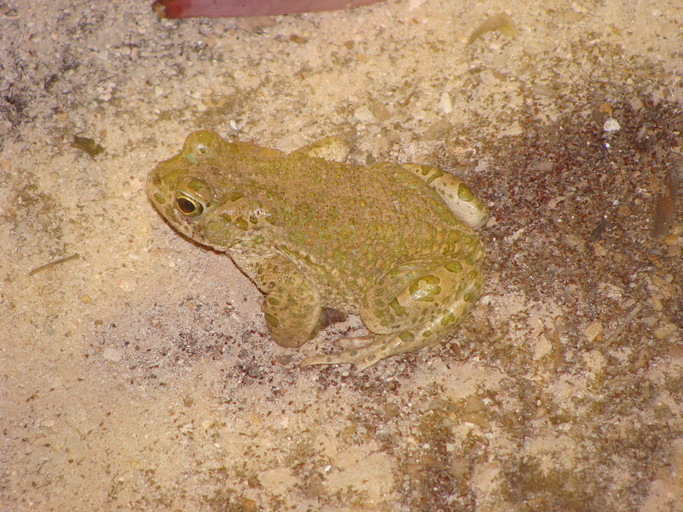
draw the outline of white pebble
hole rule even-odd
[[[621,127],[619,123],[616,119],[610,118],[609,118],[604,122],[603,129],[606,132],[614,132],[618,131],[622,128]]]
[[[356,119],[362,123],[368,123],[374,121],[374,116],[368,107],[363,105],[358,108],[354,110],[353,115]]]
[[[447,92],[443,92],[440,97],[438,107],[444,114],[450,114],[453,110],[453,105],[452,100],[450,96]]]

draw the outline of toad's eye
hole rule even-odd
[[[201,215],[204,211],[204,206],[198,201],[192,197],[182,192],[176,192],[175,204],[178,210],[184,215],[188,217],[197,217]]]

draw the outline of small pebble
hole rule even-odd
[[[353,115],[357,120],[363,123],[368,123],[374,121],[374,115],[367,106],[364,105],[354,110]]]
[[[619,123],[616,119],[612,118],[607,118],[609,119],[606,119],[603,125],[603,130],[606,132],[614,132],[618,131],[622,128],[621,127]]]
[[[447,92],[443,92],[440,97],[438,107],[444,114],[450,114],[453,110],[453,105],[452,100],[450,96]]]

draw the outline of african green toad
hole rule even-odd
[[[154,204],[171,225],[191,239],[226,253],[266,296],[262,308],[274,341],[285,347],[299,347],[324,327],[340,319],[340,312],[358,314],[372,336],[343,339],[347,350],[329,355],[319,355],[305,359],[301,365],[351,363],[363,370],[384,358],[435,344],[451,333],[480,296],[483,284],[479,266],[484,256],[484,247],[472,228],[478,228],[489,218],[485,205],[458,179],[426,165],[378,163],[365,167],[344,164],[346,149],[342,141],[332,137],[289,154],[245,143],[225,141],[212,131],[198,131],[189,136],[181,153],[159,164],[148,178],[148,194]]]

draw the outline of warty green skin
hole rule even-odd
[[[147,190],[152,203],[174,228],[195,241],[226,253],[265,295],[263,310],[274,340],[282,346],[298,347],[339,317],[333,310],[360,315],[372,336],[340,340],[351,348],[338,353],[308,357],[301,365],[350,363],[362,370],[386,357],[433,345],[451,334],[481,294],[484,282],[479,267],[484,257],[484,247],[472,227],[480,227],[488,218],[488,209],[460,180],[427,165],[378,163],[365,167],[343,164],[347,150],[340,140],[332,137],[289,154],[241,142],[229,143],[211,131],[198,131],[189,136],[181,153],[159,164],[149,175]]]

